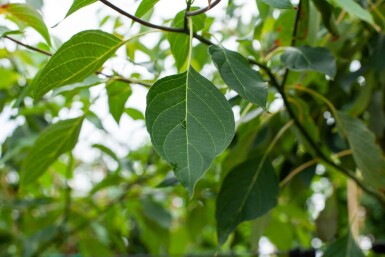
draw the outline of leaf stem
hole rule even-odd
[[[189,40],[189,45],[188,62],[187,68],[188,70],[191,64],[192,54],[192,49],[193,47],[192,43],[193,35],[193,22],[191,17],[187,17],[188,19],[189,30],[190,32],[189,37],[190,35]]]

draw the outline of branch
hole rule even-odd
[[[24,47],[33,51],[38,52],[44,54],[48,56],[52,56],[52,54],[51,53],[41,49],[25,44],[17,40],[6,35],[2,37],[9,39],[8,40],[14,41],[13,42]]]
[[[301,16],[302,8],[302,4],[301,0],[299,2],[297,11],[295,20],[294,27],[292,34],[291,46],[295,46],[297,39],[297,35],[298,31],[299,23]],[[286,83],[290,70],[287,68],[286,68],[281,85],[281,86],[284,90]]]
[[[105,5],[109,7],[119,13],[131,19],[136,22],[145,26],[170,32],[174,32],[185,33],[184,28],[176,28],[163,26],[151,23],[141,19],[123,10],[106,0],[98,0],[101,2]]]
[[[191,11],[186,13],[186,16],[195,16],[206,12],[214,7],[221,2],[221,0],[217,0],[215,1],[211,4],[210,4],[206,7],[195,11]]]

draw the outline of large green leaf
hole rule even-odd
[[[146,122],[147,128],[150,134],[152,142],[155,148],[159,153],[174,169],[176,176],[179,180],[188,190],[191,195],[193,193],[194,185],[211,164],[214,158],[223,151],[230,143],[234,135],[234,117],[230,106],[223,94],[209,81],[203,77],[190,66],[186,72],[164,78],[156,82],[150,90],[147,97]]]
[[[346,137],[353,152],[353,157],[359,170],[360,170],[365,181],[377,189],[385,190],[385,159],[380,147],[375,142],[375,137],[372,132],[368,129],[362,121],[343,112],[338,112],[338,117],[337,121],[340,121],[339,126]]]
[[[290,69],[298,71],[311,70],[323,73],[327,75],[332,78],[334,78],[336,73],[336,63],[335,58],[328,49],[319,47],[314,48],[306,46],[301,46],[299,47],[287,47],[284,53],[281,57],[282,62]]]
[[[362,251],[359,247],[350,233],[348,235],[341,238],[336,241],[329,246],[323,256],[326,257],[337,257],[335,256],[342,257],[363,257],[365,256]]]
[[[190,41],[189,36],[183,33],[169,33],[167,37],[170,44],[170,48],[171,52],[174,57],[176,66],[179,71],[184,70],[187,64],[188,52],[189,54]],[[193,29],[195,32],[200,30],[204,28],[205,23],[206,15],[202,15],[192,16],[193,24]],[[184,28],[184,17],[185,11],[180,11],[175,17],[172,23],[172,27],[179,28]],[[192,8],[192,10],[196,10],[198,8]]]
[[[38,99],[50,90],[56,88],[66,85],[82,81],[83,80],[97,70],[108,58],[112,56],[115,52],[124,42],[112,35],[99,30],[87,30],[79,33],[75,35],[68,41],[62,45],[45,66],[34,79],[31,86],[33,89],[33,95],[35,99]]]
[[[334,3],[333,4],[338,6],[344,10],[351,15],[356,17],[369,23],[373,25],[375,25],[375,23],[372,16],[370,12],[362,7],[356,2],[353,0],[331,0],[330,2]]]
[[[25,23],[33,28],[42,35],[42,37],[46,40],[48,44],[51,44],[50,37],[48,30],[39,12],[31,6],[27,4],[15,3],[10,4],[5,4],[0,6],[0,14],[4,12],[17,20],[21,21],[21,22]]]
[[[135,13],[135,16],[140,18],[141,17],[144,15],[155,6],[156,3],[160,1],[158,0],[142,0],[137,9]]]
[[[23,163],[21,177],[21,185],[24,186],[33,182],[41,176],[47,169],[60,155],[73,149],[77,142],[80,131],[82,125],[83,117],[60,121],[48,127],[39,135],[24,162]]]
[[[131,87],[126,83],[121,81],[116,80],[112,80],[114,81],[108,82],[106,87],[108,96],[109,111],[117,123],[119,124],[120,119],[122,115],[125,110],[125,104],[132,93]]]
[[[260,0],[263,2],[275,8],[284,9],[292,9],[294,8],[290,1],[288,0]]]
[[[241,222],[257,218],[265,214],[277,204],[279,190],[278,183],[274,169],[270,163],[264,158],[257,157],[246,161],[232,169],[226,177],[221,187],[217,200],[216,214],[218,239],[221,244],[225,242],[228,236]]]
[[[245,99],[250,102],[263,108],[266,106],[267,93],[267,83],[263,81],[260,74],[256,71],[250,68],[247,59],[238,53],[213,45],[209,47],[209,52],[222,78],[227,85]]]
[[[92,4],[98,1],[96,0],[74,0],[70,8],[65,16],[66,17],[67,17],[75,12],[80,9],[87,6]]]

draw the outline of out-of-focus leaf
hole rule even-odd
[[[246,58],[245,58],[237,52],[231,51],[214,45],[209,47],[209,52],[222,78],[229,87],[235,91],[246,100],[254,104],[263,108],[266,108],[267,92],[267,83],[263,81],[259,72],[251,69]]]
[[[313,2],[319,11],[322,16],[323,23],[326,28],[327,28],[329,32],[336,36],[340,35],[339,34],[339,33],[336,22],[333,12],[333,6],[327,1],[312,0],[314,1]]]
[[[6,27],[2,26],[0,26],[0,38],[1,38],[7,35],[14,34],[20,34],[21,32],[22,31],[16,30],[12,30]]]
[[[254,219],[265,214],[277,204],[279,190],[278,183],[274,169],[270,163],[263,158],[258,157],[248,160],[232,169],[226,177],[221,187],[217,200],[216,214],[218,239],[221,244],[225,242],[228,236],[241,222]]]
[[[47,28],[44,22],[42,17],[38,11],[31,6],[27,4],[15,3],[0,5],[0,14],[5,13],[35,29],[46,41],[50,45],[51,43],[50,36]]]
[[[385,190],[385,159],[380,147],[375,143],[375,137],[362,121],[343,112],[339,111],[337,122],[340,121],[339,126],[341,130],[346,137],[353,152],[353,156],[358,168],[361,172],[364,179],[367,183],[378,189]]]
[[[6,89],[16,83],[19,77],[19,74],[11,70],[10,70],[0,67],[0,89]]]
[[[141,202],[143,210],[144,215],[145,215],[150,219],[157,223],[164,228],[168,228],[171,226],[172,218],[171,214],[159,203],[158,203],[151,199],[147,198],[141,200]]]
[[[285,52],[281,57],[282,62],[290,69],[297,71],[310,70],[324,73],[333,79],[336,73],[336,62],[335,58],[328,49],[319,47],[314,48],[306,46],[301,46],[299,47],[290,47],[286,48]]]
[[[22,169],[20,183],[22,187],[33,182],[40,177],[57,158],[64,153],[71,150],[76,145],[82,124],[83,116],[78,118],[60,121],[46,128],[38,137],[25,160]]]
[[[144,120],[144,116],[142,112],[134,108],[126,108],[124,112],[130,116],[133,120]]]
[[[44,67],[37,75],[34,79],[31,85],[32,86],[34,99],[38,99],[50,90],[56,88],[66,85],[82,81],[98,69],[106,60],[112,56],[115,52],[124,42],[112,35],[99,30],[86,30],[75,35],[69,40],[61,46]]]
[[[87,6],[92,4],[98,1],[96,0],[74,0],[70,8],[65,16],[66,17],[67,17],[75,12],[80,9]]]
[[[354,16],[375,26],[377,26],[374,21],[372,16],[370,12],[362,7],[356,2],[353,0],[331,0],[330,2],[334,3],[333,4],[338,6],[344,10],[351,15]]]
[[[163,78],[156,82],[151,88],[147,96],[146,123],[147,129],[151,137],[152,143],[157,151],[173,168],[177,178],[188,190],[191,195],[196,182],[210,166],[214,158],[223,151],[230,143],[234,134],[234,118],[231,108],[223,94],[208,80],[203,77],[191,67],[184,73]]]
[[[290,1],[288,0],[260,0],[263,2],[275,8],[284,9],[292,9],[294,8]]]
[[[317,237],[324,241],[324,242],[328,242],[334,238],[336,234],[338,226],[338,203],[337,198],[335,195],[331,195],[326,201],[324,210],[320,213],[316,220]]]
[[[158,0],[142,0],[139,5],[135,13],[135,16],[140,18],[141,17],[144,15],[155,6],[156,3],[160,1]]]
[[[353,257],[363,257],[365,256],[362,251],[359,247],[350,233],[348,235],[341,238],[336,241],[329,246],[323,256],[326,257],[346,256]]]
[[[125,104],[132,93],[132,91],[130,85],[124,82],[116,80],[114,80],[107,83],[106,87],[108,98],[109,111],[117,123],[119,124],[122,115],[125,109]]]

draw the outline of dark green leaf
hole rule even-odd
[[[322,16],[323,23],[325,27],[329,30],[329,32],[336,36],[340,35],[339,34],[339,33],[334,15],[333,14],[333,7],[329,2],[325,1],[313,0],[313,2],[319,11]]]
[[[214,45],[209,47],[209,52],[222,78],[227,85],[245,99],[250,102],[263,108],[266,108],[267,90],[267,83],[263,81],[259,72],[251,69],[246,58],[245,58],[237,52],[231,51]]]
[[[371,131],[367,128],[363,122],[356,118],[350,116],[343,112],[338,112],[338,117],[337,122],[340,121],[339,125],[343,133],[346,137],[353,152],[353,157],[359,170],[360,170],[365,181],[377,189],[385,189],[385,159],[380,147],[375,142],[375,137]]]
[[[218,196],[217,201],[216,214],[218,239],[221,244],[225,242],[228,236],[241,222],[254,219],[265,214],[277,204],[279,190],[278,183],[274,169],[270,163],[263,158],[253,158],[233,168],[225,178]]]
[[[365,256],[362,251],[359,247],[350,233],[348,235],[341,238],[336,241],[330,245],[323,256],[326,257],[337,257],[335,256],[344,257],[363,257]]]
[[[44,22],[42,17],[38,11],[31,6],[27,4],[15,3],[11,3],[13,4],[5,4],[0,6],[0,15],[3,11],[4,12],[8,14],[14,18],[20,21],[25,23],[33,28],[38,32],[39,32],[49,45],[51,44],[50,37],[48,30]]]
[[[334,79],[336,72],[336,63],[335,58],[328,49],[319,47],[314,48],[306,46],[301,46],[299,47],[290,47],[286,48],[285,53],[281,57],[282,62],[290,69],[297,71],[310,70],[320,72],[325,74]]]
[[[124,42],[112,35],[99,30],[89,30],[87,31],[83,31],[77,34],[61,46],[48,62],[44,68],[39,72],[32,82],[33,94],[35,99],[38,99],[50,90],[56,88],[66,85],[82,81],[83,80],[97,70],[106,60],[112,56],[115,52]]]
[[[146,217],[157,223],[162,227],[168,229],[171,225],[172,221],[172,217],[170,213],[159,203],[154,201],[154,200],[147,198],[141,200],[141,203],[143,208],[143,212]]]
[[[111,114],[114,118],[117,123],[119,124],[120,119],[125,109],[125,104],[132,93],[132,91],[130,85],[124,82],[116,80],[115,80],[108,82],[106,88],[108,96],[108,100],[109,108]]]
[[[33,182],[41,176],[47,169],[60,155],[73,149],[77,142],[80,131],[82,125],[83,117],[60,121],[46,128],[38,137],[25,160],[23,164],[21,176],[21,185],[24,186]]]
[[[294,8],[290,1],[288,0],[260,0],[263,2],[275,8],[284,9],[292,9]]]
[[[234,118],[231,108],[223,94],[210,82],[190,67],[187,71],[181,74],[166,77],[156,82],[147,95],[146,124],[151,137],[152,142],[155,148],[159,153],[173,168],[178,179],[188,190],[191,195],[193,193],[194,185],[202,175],[210,166],[214,158],[223,151],[230,143],[234,135]]]
[[[94,3],[98,1],[96,0],[74,0],[70,8],[65,16],[66,17],[67,17],[78,10],[89,5],[90,5]]]

